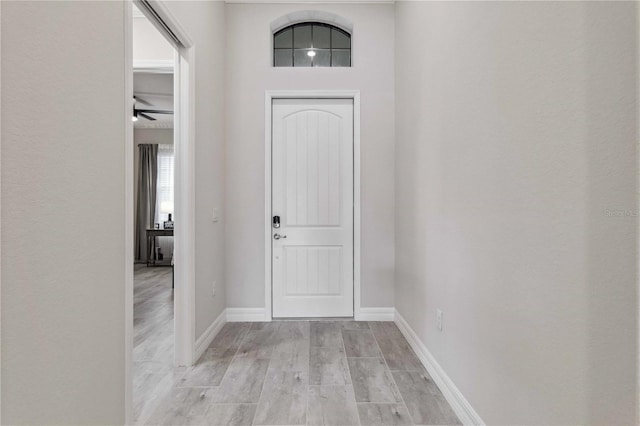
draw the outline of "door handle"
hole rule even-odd
[[[274,239],[277,240],[281,239],[282,238],[287,238],[287,236],[285,235],[281,235],[277,233],[276,232],[273,236]]]

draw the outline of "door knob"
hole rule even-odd
[[[287,238],[287,236],[285,235],[281,235],[277,233],[276,232],[273,236],[274,239],[277,240],[281,239],[282,238]]]

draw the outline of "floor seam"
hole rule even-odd
[[[340,334],[341,340],[347,367],[349,375],[350,382],[353,394],[353,399],[354,399],[356,415],[358,420],[358,426],[362,426],[362,422],[360,416],[358,408],[358,402],[356,398],[355,392],[354,381],[353,377],[351,373],[349,362],[349,357],[347,356],[346,347],[344,341],[344,337],[342,331],[343,331],[341,326]],[[367,325],[369,325],[368,323],[367,321]]]
[[[248,323],[249,328],[245,331],[231,360],[228,366],[223,375],[218,386],[216,386],[218,392],[224,381],[231,366],[236,358],[238,353],[248,334],[248,331],[252,328],[252,323]],[[212,401],[207,409],[205,413],[205,418],[206,415],[213,405],[219,405]],[[227,403],[222,403],[220,405],[223,405]],[[210,344],[207,349],[212,345]],[[228,321],[226,324],[230,324]],[[227,404],[233,404],[232,402]],[[255,411],[254,416],[255,418]],[[186,376],[186,371],[185,374]],[[234,403],[237,404],[239,403]]]
[[[262,385],[260,393],[258,400],[256,404],[256,408],[251,424],[252,426],[255,425],[256,415],[257,417],[258,412],[258,408],[259,408],[263,393],[268,374],[271,366],[271,362],[273,358],[273,352],[272,352],[265,372],[265,376]],[[273,321],[269,322],[273,324]],[[278,330],[279,332],[279,328],[278,326]],[[251,329],[253,326],[252,324]]]
[[[378,342],[378,340],[375,334],[372,329],[372,333],[377,346],[381,356],[386,368],[390,375],[391,380],[396,387],[398,393],[400,397],[402,404],[406,410],[410,420],[413,425],[417,425],[416,424],[410,412],[398,385],[397,384],[389,367],[387,361],[381,348]]]

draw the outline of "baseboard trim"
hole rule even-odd
[[[267,312],[265,308],[226,308],[226,322],[259,322],[270,321],[271,319],[267,317]],[[361,308],[355,313],[354,318],[357,321],[393,321],[394,319],[395,309],[390,307],[374,307],[372,308]]]
[[[266,317],[266,308],[226,308],[226,318],[227,322],[259,322],[270,321]]]
[[[355,312],[354,319],[357,321],[394,321],[395,309],[391,307],[362,307]]]
[[[483,425],[485,424],[480,417],[432,355],[414,331],[398,311],[396,309],[394,317],[394,321],[432,378],[445,397],[460,420],[465,425]]]
[[[205,331],[196,341],[195,348],[194,358],[193,363],[195,364],[209,346],[215,337],[220,331],[226,322],[226,310],[223,310],[220,314]]]

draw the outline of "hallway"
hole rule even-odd
[[[0,1],[1,28],[0,237],[0,425],[293,424],[640,425],[640,90],[640,3],[635,1],[485,2],[371,0],[69,1]],[[175,260],[175,292],[171,287],[171,269],[133,264],[145,260],[147,234],[172,233],[175,229],[175,250],[161,247],[162,261]]]
[[[227,323],[195,366],[180,372],[181,376],[145,423],[173,425],[184,424],[255,425],[279,424],[336,425],[374,425],[459,424],[458,420],[396,326],[390,322],[316,321],[276,321],[269,323]]]

